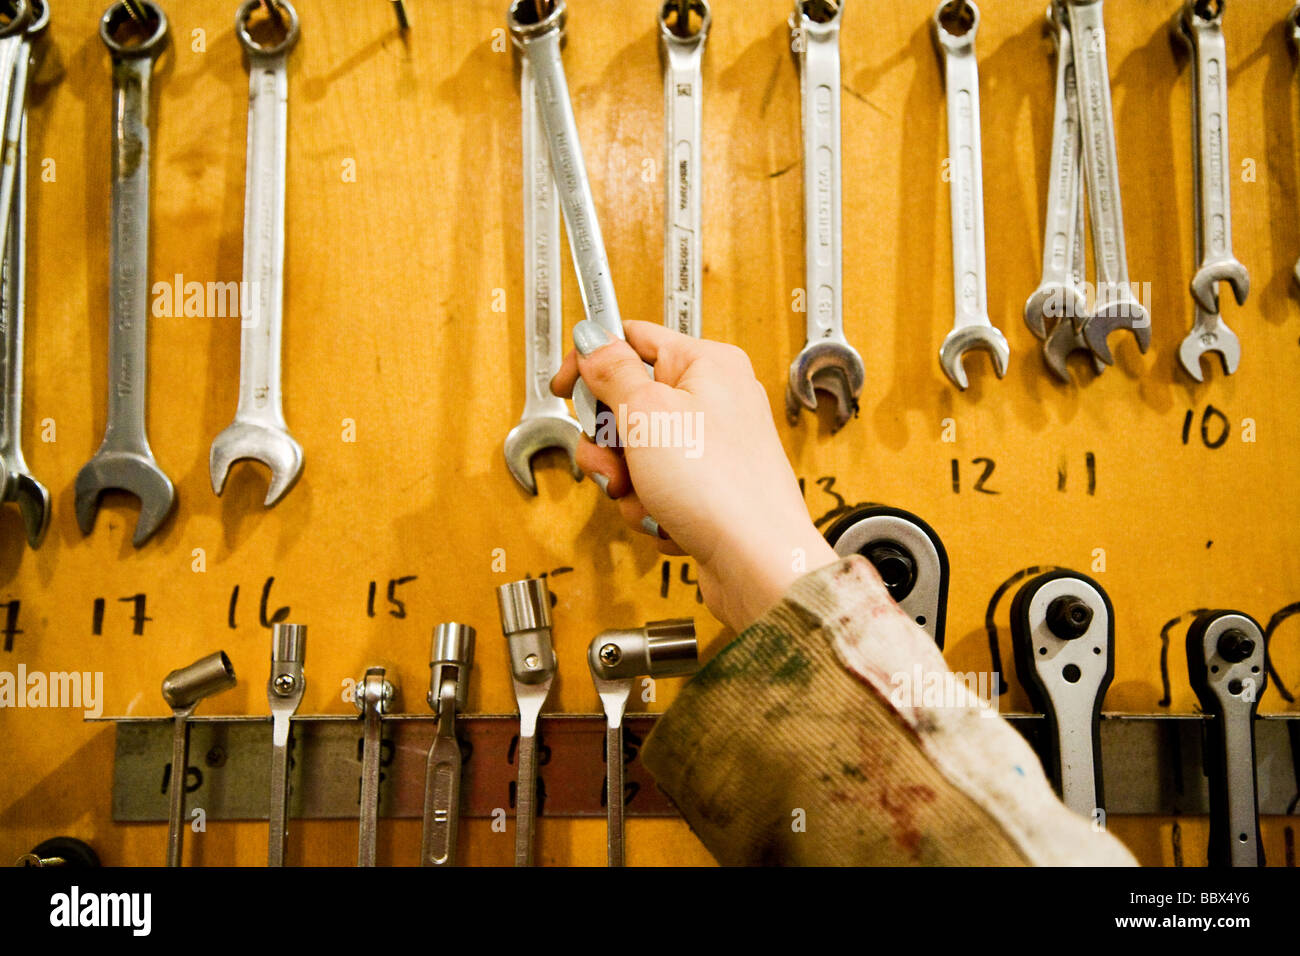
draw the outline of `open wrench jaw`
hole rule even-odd
[[[945,338],[940,349],[940,364],[950,380],[961,390],[967,390],[969,382],[963,364],[964,355],[968,350],[977,349],[987,351],[991,356],[997,376],[1001,378],[1005,376],[1009,362],[1010,349],[1004,335],[991,325],[973,325],[953,329]]]
[[[264,503],[268,508],[278,502],[295,484],[302,470],[304,457],[301,446],[287,431],[256,423],[236,420],[217,436],[210,449],[210,477],[214,493],[221,496],[231,466],[238,460],[258,461],[271,471],[271,479]]]
[[[1105,365],[1114,365],[1114,359],[1107,341],[1109,334],[1118,329],[1132,330],[1141,353],[1146,352],[1150,344],[1151,335],[1149,315],[1144,307],[1131,299],[1108,304],[1090,317],[1085,327],[1084,332],[1088,346]]]
[[[157,465],[147,450],[143,452],[126,449],[107,449],[102,446],[92,459],[79,471],[75,483],[75,508],[80,529],[85,536],[93,530],[101,496],[105,491],[116,490],[128,492],[139,499],[141,507],[132,541],[134,547],[140,547],[155,533],[172,510],[176,494],[172,483]]]
[[[816,392],[821,391],[832,396],[837,404],[833,431],[837,431],[858,413],[860,395],[865,382],[865,368],[859,353],[846,342],[822,341],[807,344],[791,364],[787,392],[787,416],[792,425],[798,421],[800,407],[813,411],[817,408]]]
[[[39,548],[43,541],[49,526],[51,513],[51,496],[46,487],[31,475],[24,472],[10,474],[10,480],[7,484],[5,500],[17,502],[20,511],[29,545],[33,549]]]
[[[1062,320],[1052,331],[1044,342],[1042,350],[1045,364],[1061,382],[1069,384],[1071,380],[1067,365],[1068,356],[1076,351],[1087,351],[1091,357],[1094,370],[1100,376],[1106,366],[1089,348],[1083,331],[1076,331],[1068,321]]]
[[[538,493],[531,460],[539,452],[549,448],[560,448],[566,453],[569,459],[571,473],[576,481],[582,481],[583,473],[576,460],[577,445],[583,430],[578,422],[566,416],[546,416],[523,419],[512,428],[505,439],[504,454],[508,469],[519,485],[532,496]]]
[[[1184,339],[1179,348],[1179,361],[1188,375],[1198,383],[1204,382],[1200,359],[1206,354],[1219,353],[1224,374],[1229,375],[1236,373],[1241,355],[1241,346],[1237,337],[1218,316],[1203,316],[1198,308],[1197,322],[1191,333]]]

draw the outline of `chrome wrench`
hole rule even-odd
[[[553,0],[549,12],[539,17],[535,0],[512,0],[508,15],[511,37],[532,69],[555,178],[586,317],[600,324],[612,337],[625,338],[609,265],[583,156],[560,51],[567,17],[565,0]],[[598,403],[588,387],[580,378],[573,391],[574,411],[585,434],[594,438],[597,424]]]
[[[701,218],[702,60],[712,16],[707,0],[665,0],[658,15],[663,63],[666,125],[664,179],[665,187],[664,326],[697,338],[701,335],[701,286],[702,252]],[[690,31],[690,15],[693,11],[701,18],[698,30]]]
[[[462,752],[456,736],[456,717],[466,704],[476,634],[473,627],[457,623],[443,623],[436,628],[431,651],[431,680],[428,702],[438,716],[435,737],[428,754],[421,854],[421,866],[454,866],[456,862],[462,764]]]
[[[1108,366],[1114,361],[1106,338],[1118,328],[1132,330],[1141,352],[1145,352],[1150,344],[1150,315],[1132,294],[1128,273],[1102,0],[1067,0],[1080,106],[1080,122],[1084,146],[1085,178],[1097,276],[1097,305],[1088,319],[1085,334],[1090,348]]]
[[[289,757],[292,717],[300,705],[305,689],[303,670],[307,629],[303,624],[275,623],[272,635],[272,659],[271,674],[267,684],[267,698],[272,717],[272,748],[268,851],[268,867],[283,867],[287,840],[289,785]]]
[[[283,414],[281,388],[281,356],[285,235],[284,220],[286,175],[288,82],[286,61],[299,36],[299,17],[288,0],[273,0],[286,34],[278,43],[265,47],[249,34],[249,17],[262,5],[261,0],[245,0],[236,16],[236,33],[248,56],[250,82],[247,139],[243,276],[252,315],[241,314],[241,364],[239,398],[234,421],[215,438],[210,449],[210,477],[214,493],[221,495],[231,464],[245,458],[265,464],[272,474],[264,504],[272,507],[295,484],[303,465],[303,449],[290,434]]]
[[[0,116],[4,121],[6,157],[0,172],[0,249],[5,249],[8,231],[11,227],[9,212],[12,206],[17,171],[14,161],[22,119],[25,114],[26,91],[30,73],[30,51],[32,40],[48,26],[49,15],[48,6],[35,0],[17,0],[5,6],[11,11],[10,19],[0,27]]]
[[[27,151],[26,84],[33,59],[31,51],[32,40],[44,32],[49,22],[49,4],[35,1],[36,17],[21,38],[15,38],[20,44],[12,72],[12,95],[7,98],[9,107],[5,149],[14,157],[12,163],[4,163],[5,174],[13,172],[12,198],[7,208],[0,198],[0,210],[9,209],[8,215],[0,214],[0,220],[10,225],[5,237],[3,273],[0,279],[0,321],[5,342],[0,359],[3,364],[4,390],[3,419],[0,423],[0,465],[4,469],[3,500],[18,503],[29,545],[33,548],[39,547],[48,528],[51,510],[51,499],[47,488],[30,473],[21,449],[24,311],[25,305]],[[8,37],[0,39],[0,44],[10,44]]]
[[[999,379],[1006,374],[1010,349],[1003,334],[990,323],[987,302],[979,95],[975,42],[979,21],[979,8],[968,0],[944,0],[936,9],[933,20],[936,41],[944,57],[945,83],[947,101],[955,312],[954,325],[940,347],[940,365],[959,390],[969,387],[963,364],[964,352],[976,347],[990,353]],[[963,11],[968,11],[969,25],[960,34],[950,28],[964,22]]]
[[[1068,274],[1077,291],[1077,302],[1083,304],[1083,324],[1076,329],[1073,316],[1061,319],[1048,335],[1042,346],[1045,364],[1063,382],[1070,383],[1067,361],[1069,355],[1076,351],[1085,351],[1089,354],[1095,374],[1100,375],[1107,367],[1092,351],[1086,340],[1087,313],[1086,308],[1086,260],[1084,230],[1085,221],[1083,211],[1085,203],[1081,170],[1076,170],[1075,188],[1080,212],[1075,221],[1075,234],[1070,250]]]
[[[112,5],[100,20],[100,37],[112,55],[114,97],[110,253],[110,308],[107,421],[104,437],[97,451],[76,476],[75,507],[82,534],[89,534],[93,529],[101,495],[108,490],[123,490],[134,494],[142,503],[132,543],[139,548],[154,534],[171,511],[175,500],[174,486],[155,461],[146,436],[149,203],[149,104],[152,69],[167,42],[168,26],[164,12],[151,0],[139,0],[154,26],[150,34],[136,45],[121,44],[113,35],[129,16],[122,1]]]
[[[558,198],[539,107],[533,64],[528,57],[521,57],[521,97],[523,170],[525,313],[525,361],[526,397],[522,417],[505,438],[504,453],[507,466],[518,484],[530,494],[538,494],[532,467],[532,456],[546,448],[559,447],[567,454],[574,479],[581,480],[583,474],[575,459],[581,425],[570,415],[565,400],[551,393],[550,380],[559,368],[562,357],[561,240]]]
[[[1044,237],[1042,275],[1039,285],[1027,300],[1024,310],[1025,323],[1036,337],[1046,340],[1052,320],[1068,319],[1078,327],[1087,314],[1086,298],[1081,293],[1072,268],[1076,263],[1074,243],[1082,224],[1082,145],[1079,133],[1078,97],[1069,27],[1062,0],[1054,0],[1047,13],[1047,21],[1057,50],[1054,115]]]
[[[837,401],[833,430],[841,428],[856,414],[866,372],[859,353],[847,342],[843,328],[842,273],[840,55],[839,39],[843,0],[797,0],[789,23],[799,62],[802,117],[806,333],[805,344],[790,366],[786,397],[787,419],[796,425],[801,408],[816,411],[818,390],[829,394]]]
[[[358,867],[374,867],[376,859],[377,823],[380,798],[381,771],[380,767],[383,716],[390,710],[395,696],[395,686],[385,678],[385,667],[369,667],[356,686],[354,702],[364,721],[360,791]]]
[[[1300,3],[1297,3],[1288,14],[1285,26],[1289,43],[1295,53],[1300,56]],[[1298,260],[1293,270],[1293,274],[1296,280],[1300,283],[1300,260]]]

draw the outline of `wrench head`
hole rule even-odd
[[[1200,267],[1190,282],[1190,291],[1197,304],[1205,311],[1216,315],[1220,309],[1217,287],[1218,282],[1227,282],[1232,289],[1238,305],[1243,305],[1248,295],[1250,286],[1249,274],[1246,268],[1234,258],[1229,256]]]
[[[792,424],[797,421],[800,406],[814,412],[817,406],[816,391],[822,391],[831,395],[836,401],[836,413],[834,431],[838,431],[857,413],[859,397],[865,381],[865,368],[859,353],[844,341],[825,340],[806,344],[790,366],[787,393],[787,414]]]
[[[521,420],[507,435],[504,445],[505,459],[510,472],[520,486],[531,495],[538,494],[532,467],[532,457],[546,448],[561,448],[568,454],[571,472],[576,481],[581,481],[583,474],[576,461],[576,450],[582,430],[578,422],[567,416],[540,416]]]
[[[1074,285],[1054,282],[1041,284],[1026,301],[1024,315],[1025,324],[1040,341],[1048,338],[1048,327],[1054,322],[1068,321],[1075,327],[1081,326],[1087,315],[1087,304],[1085,295]]]
[[[11,472],[6,489],[5,500],[17,502],[22,517],[29,545],[33,550],[40,546],[48,529],[51,511],[51,497],[46,487],[26,472]]]
[[[1225,376],[1235,374],[1240,360],[1241,350],[1238,338],[1220,319],[1212,329],[1198,327],[1193,329],[1180,345],[1178,354],[1180,363],[1189,376],[1199,383],[1204,381],[1201,365],[1201,357],[1212,352],[1219,354]]]
[[[1124,299],[1105,306],[1088,319],[1084,332],[1088,346],[1105,365],[1113,365],[1114,359],[1107,343],[1108,334],[1117,329],[1127,329],[1133,332],[1141,352],[1145,353],[1150,343],[1150,318],[1145,308],[1131,299]]]
[[[946,337],[940,348],[940,364],[950,379],[959,389],[964,390],[968,387],[968,380],[962,363],[965,351],[976,348],[989,352],[993,360],[996,373],[1000,379],[1005,375],[1009,361],[1009,345],[1001,332],[990,325],[974,325],[952,330]]]
[[[1087,351],[1091,356],[1094,370],[1099,376],[1106,366],[1091,351],[1082,330],[1075,330],[1070,322],[1064,320],[1059,322],[1043,343],[1042,351],[1045,363],[1057,378],[1068,384],[1071,380],[1067,365],[1068,356],[1076,351]]]
[[[210,476],[214,494],[221,495],[230,468],[237,460],[252,460],[264,464],[271,472],[271,480],[264,503],[268,507],[274,505],[295,483],[302,469],[303,455],[301,447],[286,430],[254,423],[236,420],[215,438],[210,450]]]
[[[100,449],[79,472],[75,482],[75,509],[82,534],[89,534],[93,529],[100,499],[104,491],[115,490],[125,491],[139,498],[141,508],[132,543],[137,548],[143,545],[157,530],[171,511],[175,498],[173,485],[148,452],[108,450]]]

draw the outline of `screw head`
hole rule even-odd
[[[600,648],[598,652],[599,659],[607,666],[613,666],[617,664],[621,661],[622,653],[620,648],[615,643],[607,643]]]
[[[536,670],[540,668],[541,661],[539,656],[535,654],[529,654],[524,659],[525,666],[530,670]]]
[[[1047,627],[1052,634],[1063,640],[1072,640],[1082,636],[1088,631],[1093,619],[1093,611],[1090,605],[1077,596],[1071,595],[1063,595],[1054,599],[1048,606],[1045,618]]]
[[[297,683],[293,675],[287,673],[283,673],[276,676],[273,681],[273,688],[276,693],[282,696],[286,696],[290,694],[295,690]]]
[[[1250,657],[1255,652],[1255,641],[1243,631],[1237,628],[1230,628],[1221,634],[1217,643],[1217,651],[1224,660],[1230,663],[1238,663]]]

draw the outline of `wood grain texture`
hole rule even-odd
[[[731,637],[679,582],[660,598],[661,560],[586,480],[576,485],[556,457],[538,458],[539,498],[523,495],[504,468],[501,442],[523,406],[519,76],[505,31],[505,0],[408,0],[414,29],[403,42],[387,4],[301,0],[302,39],[291,59],[284,382],[287,420],[307,453],[302,480],[274,510],[264,510],[265,472],[239,464],[220,499],[208,487],[208,447],[236,408],[239,320],[181,315],[151,319],[149,429],[157,460],[178,486],[177,513],[143,550],[130,547],[136,503],[107,499],[91,536],[76,529],[72,482],[105,426],[110,66],[96,30],[99,2],[56,0],[49,52],[32,102],[25,446],[32,472],[50,486],[56,512],[46,545],[28,552],[14,508],[0,509],[0,601],[21,599],[20,630],[0,669],[103,671],[106,714],[163,714],[162,675],[218,647],[230,653],[242,683],[200,712],[264,714],[269,639],[256,610],[265,579],[275,577],[270,601],[310,627],[304,712],[348,712],[342,682],[381,662],[398,676],[405,710],[424,710],[429,637],[438,620],[464,620],[480,630],[469,709],[497,713],[514,710],[492,588],[515,577],[572,568],[554,577],[559,710],[598,710],[583,655],[597,630],[693,613],[707,655]],[[1266,621],[1300,596],[1294,387],[1300,370],[1300,302],[1290,270],[1300,250],[1295,63],[1281,27],[1287,3],[1231,3],[1227,14],[1235,245],[1254,282],[1247,306],[1224,308],[1244,347],[1240,372],[1196,386],[1177,368],[1176,349],[1192,323],[1190,69],[1168,40],[1173,3],[1108,2],[1107,19],[1130,273],[1149,287],[1154,339],[1147,355],[1115,335],[1116,366],[1095,380],[1077,358],[1075,387],[1054,383],[1020,314],[1039,277],[1054,73],[1039,0],[986,4],[979,33],[990,311],[1013,349],[1006,379],[972,354],[968,393],[950,387],[936,357],[953,312],[943,84],[925,0],[880,4],[848,0],[842,35],[846,332],[867,363],[861,416],[832,437],[828,412],[779,429],[817,518],[838,504],[817,479],[833,475],[835,495],[915,510],[941,533],[952,562],[947,658],[957,670],[989,670],[988,603],[1000,584],[1024,567],[1059,564],[1092,574],[1108,591],[1117,613],[1116,675],[1107,710],[1193,710],[1183,651],[1186,620],[1168,631],[1169,699],[1161,682],[1162,626],[1196,607],[1234,607]],[[790,303],[803,278],[798,79],[789,48],[788,0],[717,0],[705,61],[704,333],[746,348],[776,410],[805,325]],[[156,73],[151,281],[238,281],[241,269],[247,75],[233,30],[233,0],[169,2],[174,42]],[[661,321],[663,99],[654,1],[571,0],[565,64],[623,317]],[[58,833],[87,838],[112,865],[162,862],[166,828],[111,824],[112,731],[68,710],[1,710],[0,848],[12,858]],[[706,863],[711,859],[681,822],[629,821],[629,864]],[[189,863],[261,864],[266,827],[215,822],[185,842]],[[600,822],[542,820],[539,859],[548,864],[602,864],[604,832]],[[354,822],[294,824],[289,862],[348,865],[356,858]],[[1113,824],[1145,863],[1172,863],[1171,822],[1130,818]],[[514,840],[468,820],[461,851],[470,863],[509,863]],[[380,863],[409,864],[418,858],[419,822],[381,824]],[[1288,689],[1300,684],[1298,623],[1278,627],[1272,657]],[[1012,671],[1006,619],[1013,587],[992,613],[1011,686],[1005,709],[1028,707]],[[1217,451],[1201,445],[1198,422],[1208,402],[1225,413],[1232,433]],[[1204,827],[1183,823],[1184,862],[1204,863]],[[404,619],[386,613],[386,581],[407,575]],[[133,636],[127,595],[148,594],[145,634]],[[577,286],[565,264],[566,330],[581,316]],[[1282,820],[1264,826],[1270,862],[1282,862]],[[987,495],[973,492],[980,456],[996,460]],[[103,635],[91,635],[92,600],[106,598]],[[1096,454],[1096,493],[1085,491],[1084,454]],[[235,629],[226,624],[233,586],[241,587]],[[661,681],[653,710],[672,702],[672,681]],[[365,613],[369,581],[379,588],[376,616]],[[1191,444],[1181,442],[1184,414],[1195,409]],[[951,459],[961,461],[962,492],[952,492]],[[1289,708],[1274,687],[1260,709]],[[1254,421],[1257,441],[1241,441],[1243,419]]]

